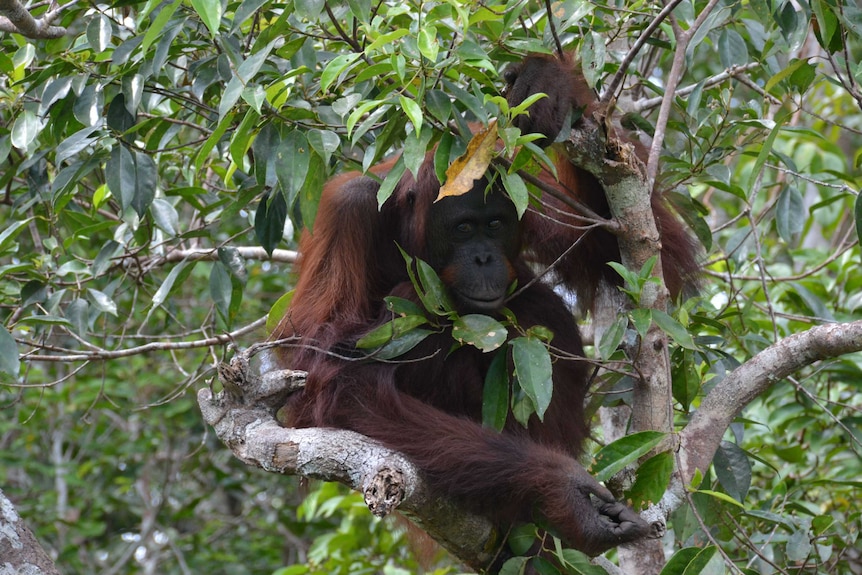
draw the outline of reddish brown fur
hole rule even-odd
[[[302,255],[300,277],[290,310],[272,337],[300,336],[300,345],[282,351],[279,360],[285,366],[309,372],[305,389],[291,397],[283,412],[287,424],[295,426],[331,426],[355,430],[405,454],[421,469],[432,489],[498,521],[503,528],[508,523],[536,518],[548,521],[565,542],[591,554],[643,536],[649,528],[631,511],[613,503],[611,495],[588,475],[577,460],[588,429],[583,410],[589,375],[584,362],[559,358],[553,364],[554,396],[542,422],[534,416],[526,430],[510,416],[502,434],[481,427],[482,388],[491,357],[471,347],[454,348],[450,328],[431,335],[405,357],[411,362],[383,363],[361,359],[354,346],[357,339],[392,318],[383,305],[383,297],[393,295],[418,301],[396,243],[414,257],[428,259],[426,227],[439,186],[430,153],[415,180],[407,173],[379,212],[376,197],[379,183],[357,173],[341,175],[326,184],[313,233],[304,233],[300,248]],[[525,247],[507,264],[522,288],[534,279],[529,263],[550,264],[575,241],[582,240],[555,272],[559,280],[588,300],[600,284],[613,279],[606,262],[618,257],[615,240],[606,234],[576,230],[530,212],[513,233],[522,235]],[[509,75],[514,85],[509,97],[516,103],[536,90],[549,93],[521,124],[524,131],[539,131],[552,140],[560,130],[561,109],[594,104],[594,96],[570,62],[546,57],[530,57]],[[551,345],[568,357],[583,355],[578,328],[564,302],[546,285],[538,281],[505,303],[523,328],[543,324],[555,334]],[[663,234],[668,284],[676,294],[683,288],[684,274],[695,268],[690,240],[679,222],[657,200],[652,203]],[[543,173],[545,181],[605,215],[608,207],[598,181],[564,161],[557,166],[560,182]],[[437,270],[450,287],[461,270],[445,263]],[[392,160],[374,169],[379,176],[391,170]],[[545,205],[565,209],[561,202],[545,198]],[[568,74],[572,83],[560,86],[559,77]],[[604,502],[597,510],[589,494]]]

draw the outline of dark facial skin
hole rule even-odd
[[[430,264],[449,287],[459,312],[493,313],[502,307],[508,288],[515,276],[511,262],[517,258],[520,248],[519,223],[514,205],[505,195],[495,191],[485,194],[486,186],[484,182],[478,182],[471,191],[462,196],[444,198],[431,206],[426,237],[430,256]]]

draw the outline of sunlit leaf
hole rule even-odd
[[[191,0],[192,6],[209,30],[213,37],[217,36],[223,12],[221,0]]]
[[[403,110],[410,120],[413,125],[415,133],[418,135],[420,133],[423,121],[421,108],[415,100],[401,96],[399,98]]]
[[[712,545],[705,548],[690,547],[681,549],[675,552],[661,571],[660,575],[698,575],[708,563],[717,550]]]
[[[480,314],[469,314],[457,317],[453,324],[453,336],[457,341],[471,345],[487,353],[496,349],[504,344],[508,336],[507,330],[500,322],[488,316]]]
[[[439,49],[439,45],[437,39],[437,31],[435,26],[422,26],[419,31],[418,44],[419,50],[422,55],[433,63],[436,62]]]
[[[111,23],[107,16],[103,14],[97,14],[90,22],[87,27],[87,37],[91,47],[97,52],[103,52],[109,45],[112,33]]]
[[[648,459],[638,467],[635,482],[626,492],[626,497],[635,509],[642,509],[659,502],[667,489],[674,467],[674,455],[669,452],[662,452]]]
[[[639,458],[648,453],[663,441],[665,434],[655,431],[644,431],[625,436],[603,447],[595,456],[595,462],[591,467],[591,471],[598,481],[605,481],[624,468],[629,465],[635,464]]]
[[[27,149],[30,144],[36,137],[41,129],[41,123],[38,119],[35,114],[28,110],[24,110],[15,120],[12,125],[11,132],[11,141],[12,145],[21,150]]]

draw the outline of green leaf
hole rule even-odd
[[[239,125],[233,132],[231,139],[229,148],[232,161],[241,169],[245,169],[246,163],[245,156],[257,134],[255,127],[260,116],[256,110],[249,108]]]
[[[410,30],[406,28],[400,28],[393,31],[382,34],[379,36],[365,48],[365,54],[370,55],[382,47],[392,43],[401,38],[409,34]]]
[[[278,192],[269,194],[261,200],[255,214],[254,227],[257,240],[267,253],[271,255],[283,238],[285,223],[287,219],[287,204],[283,194]]]
[[[423,308],[412,301],[407,299],[394,296],[386,296],[384,300],[386,304],[386,309],[396,315],[402,316],[411,315],[423,315]]]
[[[215,304],[216,308],[222,319],[226,321],[229,317],[229,311],[232,291],[233,291],[230,275],[224,265],[220,262],[214,262],[212,266],[209,281],[210,296]]]
[[[112,30],[110,20],[104,14],[96,14],[90,21],[88,25],[86,34],[89,43],[96,53],[101,53],[110,45],[110,41],[112,34]]]
[[[732,497],[724,493],[714,491],[710,490],[700,490],[700,489],[695,492],[707,495],[733,505],[741,509],[746,509],[742,504]]]
[[[197,172],[201,172],[204,163],[214,148],[221,140],[228,129],[232,126],[235,115],[233,112],[222,117],[212,134],[210,135],[200,148],[194,159],[194,165]]]
[[[679,345],[688,349],[697,350],[697,347],[690,334],[683,325],[666,313],[660,310],[652,309],[652,317],[657,326],[666,333]]]
[[[595,458],[595,462],[591,467],[591,471],[598,481],[605,481],[627,466],[636,463],[639,458],[648,453],[664,440],[665,434],[655,431],[644,431],[625,436],[600,449]]]
[[[415,100],[403,96],[399,96],[400,103],[403,110],[413,125],[415,134],[418,136],[420,134],[423,122],[423,117],[421,108]]]
[[[328,175],[326,164],[326,160],[321,157],[318,153],[310,153],[306,179],[301,188],[299,198],[299,203],[302,222],[306,229],[313,233],[313,226],[320,200]]]
[[[529,191],[521,176],[516,173],[510,174],[503,170],[498,172],[501,177],[502,182],[507,194],[515,206],[519,220],[526,211],[529,201]]]
[[[790,85],[800,94],[804,94],[809,88],[815,79],[816,77],[817,65],[805,61],[804,65],[803,65],[794,70],[789,79]]]
[[[372,100],[363,102],[356,107],[350,114],[345,124],[347,131],[349,137],[351,135],[356,124],[360,120],[374,109],[386,103],[386,100]]]
[[[822,47],[832,54],[842,49],[843,45],[838,18],[833,10],[825,0],[812,0],[810,4],[815,17],[812,23],[816,38]]]
[[[518,337],[511,342],[515,376],[520,387],[532,401],[537,415],[541,421],[550,403],[553,391],[553,378],[552,365],[549,351],[545,344],[537,339],[529,337]]]
[[[11,222],[7,220],[5,229],[0,232],[0,254],[7,251],[12,247],[14,240],[22,230],[26,229],[27,227],[33,219],[33,217],[29,217],[27,218]]]
[[[692,547],[680,549],[674,553],[660,573],[660,575],[698,575],[705,567],[717,550],[714,546],[710,546],[703,549]]]
[[[406,166],[403,157],[399,157],[395,164],[386,176],[377,193],[377,198],[378,208],[382,207],[386,200],[390,197],[399,181],[406,170]]]
[[[72,77],[60,77],[48,84],[42,94],[40,109],[42,115],[56,102],[66,97],[71,86],[72,81]]]
[[[112,99],[107,111],[106,118],[107,125],[112,129],[119,133],[124,133],[135,125],[136,119],[134,115],[129,112],[125,104],[126,98],[124,94],[119,93]]]
[[[517,556],[509,559],[505,562],[499,572],[499,575],[523,575],[525,571],[527,561],[529,560],[529,557]]]
[[[248,272],[245,264],[245,260],[241,255],[237,248],[228,246],[223,246],[218,248],[217,252],[219,261],[224,265],[232,277],[245,284],[248,279]]]
[[[615,320],[602,334],[598,347],[600,357],[606,360],[612,356],[617,350],[625,335],[628,324],[628,316],[620,314]]]
[[[414,177],[418,177],[420,169],[424,162],[426,156],[426,152],[432,136],[431,131],[427,130],[421,136],[415,133],[410,134],[405,138],[403,152],[401,157],[407,169],[410,170]]]
[[[26,150],[30,144],[36,137],[41,130],[41,123],[33,112],[25,109],[15,120],[12,125],[11,132],[11,142],[13,146],[21,150]]]
[[[0,373],[5,374],[16,380],[20,370],[20,362],[18,353],[17,344],[11,334],[4,326],[0,325]]]
[[[779,196],[776,208],[776,226],[781,237],[786,243],[790,243],[794,240],[796,235],[802,231],[805,225],[806,211],[801,193],[793,186],[784,186]]]
[[[348,0],[348,5],[350,9],[350,13],[361,22],[366,23],[368,22],[371,14],[371,0]]]
[[[812,546],[810,536],[806,528],[800,528],[793,533],[789,538],[786,545],[787,559],[795,564],[800,564],[804,563],[812,552]]]
[[[652,324],[652,310],[645,308],[636,308],[630,311],[631,322],[641,338],[645,337],[649,328]]]
[[[321,75],[320,80],[320,90],[323,94],[328,91],[330,87],[344,71],[350,68],[359,58],[361,54],[355,53],[350,53],[337,56],[328,62]],[[348,126],[348,134],[351,129]]]
[[[746,64],[750,61],[746,43],[740,34],[731,28],[723,29],[718,42],[718,51],[722,67],[729,68]]]
[[[170,20],[173,15],[182,3],[180,0],[170,0],[163,3],[159,12],[152,20],[143,37],[141,44],[142,51],[146,53],[151,45],[162,36],[162,33],[166,25]]]
[[[277,148],[275,164],[277,178],[281,186],[288,207],[292,206],[305,181],[310,161],[310,151],[308,142],[302,132],[298,130],[293,130],[284,138]]]
[[[170,271],[168,275],[153,296],[151,307],[147,315],[147,322],[153,312],[165,302],[170,294],[173,290],[175,285],[181,285],[192,271],[196,263],[194,260],[183,260]]]
[[[482,420],[484,426],[501,432],[505,425],[509,411],[510,397],[510,385],[507,367],[507,355],[504,349],[494,355],[484,379],[483,391]]]
[[[440,90],[429,90],[425,95],[425,104],[427,109],[431,116],[438,120],[443,124],[447,123],[452,113],[452,103],[448,95],[444,92]],[[447,133],[446,135],[452,136]]]
[[[416,268],[420,298],[426,309],[436,315],[448,315],[454,308],[449,296],[448,290],[433,268],[425,262],[417,259],[416,262]]]
[[[240,98],[244,87],[243,83],[238,76],[233,76],[223,91],[222,97],[219,102],[219,118],[225,118]]]
[[[253,17],[255,13],[268,1],[266,0],[243,0],[233,15],[233,23],[230,28],[231,34],[235,34],[246,21]],[[303,17],[299,14],[306,4],[300,1],[293,4],[297,14]],[[323,0],[312,0],[318,3],[323,7]],[[321,12],[318,8],[318,14]]]
[[[398,358],[411,350],[419,344],[432,333],[430,330],[417,328],[396,337],[373,354],[372,358],[383,360],[390,360]]]
[[[328,164],[333,153],[336,152],[341,144],[341,139],[336,133],[330,130],[309,130],[306,135],[309,143],[314,151],[321,156],[324,162]]]
[[[642,509],[659,502],[667,489],[674,467],[674,455],[669,452],[662,452],[650,458],[638,467],[634,484],[626,492],[626,499],[630,500],[634,509]]]
[[[453,323],[453,330],[452,335],[457,341],[471,345],[487,353],[497,349],[504,344],[508,336],[506,328],[498,321],[488,316],[480,314],[468,314],[457,318]]]
[[[177,211],[171,203],[161,198],[155,198],[150,207],[150,214],[152,215],[154,223],[169,236],[173,237],[178,235],[179,227],[179,215]]]
[[[673,351],[671,370],[672,382],[672,391],[674,399],[680,403],[684,411],[688,411],[695,398],[700,390],[701,381],[693,359],[692,352],[683,348],[678,348]]]
[[[801,67],[807,65],[806,60],[794,59],[784,67],[767,81],[764,87],[765,92],[772,92],[774,87],[784,80],[788,78]]]
[[[294,290],[290,290],[279,298],[271,308],[267,315],[266,326],[266,330],[268,334],[272,334],[282,319],[286,316],[295,292]]]
[[[317,20],[325,4],[325,0],[295,0],[294,5],[297,16],[312,22]]]
[[[424,315],[410,315],[393,318],[394,319],[379,326],[358,340],[355,346],[360,349],[372,349],[380,347],[422,325],[429,323]]]
[[[99,311],[115,316],[117,316],[117,306],[113,299],[103,292],[92,288],[88,288],[87,293],[91,302],[92,302]]]
[[[82,298],[71,301],[64,311],[64,316],[69,323],[72,330],[83,338],[87,333],[89,325],[89,303]]]
[[[518,525],[512,528],[506,542],[514,555],[526,555],[537,539],[538,533],[536,525],[529,523]]]
[[[130,151],[125,145],[119,145],[114,147],[105,169],[108,186],[114,196],[124,210],[130,207],[141,217],[146,213],[155,196],[157,181],[157,168],[152,158],[145,154],[137,151]]]
[[[420,53],[432,63],[436,63],[437,57],[439,50],[439,44],[437,38],[437,30],[435,26],[426,25],[421,27],[418,36],[418,46]]]
[[[775,11],[774,17],[780,28],[783,36],[786,42],[791,43],[794,35],[800,23],[800,19],[792,2],[783,2],[781,9]],[[807,20],[804,22],[807,24]]]
[[[209,30],[212,37],[217,36],[223,12],[221,0],[191,0],[192,6]]]
[[[752,473],[751,464],[745,452],[737,444],[727,441],[722,441],[714,456],[713,463],[717,479],[727,493],[739,502],[743,502],[751,485]]]
[[[142,100],[144,85],[144,77],[140,74],[131,74],[122,77],[122,92],[124,96],[124,101],[126,109],[132,116],[136,115]]]
[[[608,575],[608,571],[598,565],[594,565],[591,561],[590,557],[579,551],[567,548],[567,549],[557,549],[557,557],[563,562],[563,566],[567,569],[566,573],[582,575]]]

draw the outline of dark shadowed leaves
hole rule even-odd
[[[722,441],[714,457],[713,463],[717,478],[724,489],[730,496],[740,502],[744,500],[748,492],[751,483],[752,473],[751,465],[745,452],[734,443],[727,441]]]
[[[118,145],[113,148],[105,169],[108,186],[114,196],[124,210],[130,207],[141,217],[146,213],[155,196],[155,192],[157,181],[157,169],[154,161],[150,156],[122,145]]]
[[[552,369],[551,359],[548,349],[544,343],[538,339],[529,337],[518,337],[511,342],[515,376],[520,387],[532,401],[537,415],[541,421],[550,403],[553,390]]]
[[[287,205],[284,196],[280,193],[270,193],[261,200],[255,215],[254,227],[257,240],[270,256],[281,240],[283,235],[284,227],[287,216]]]

